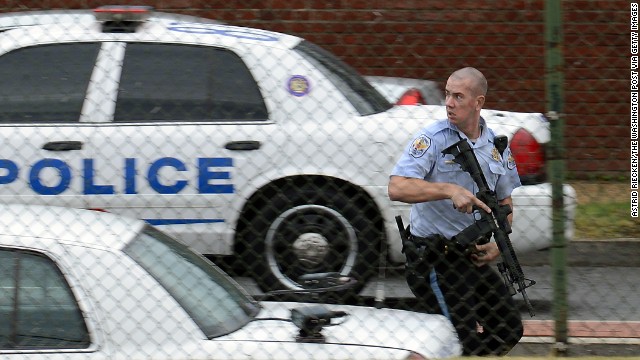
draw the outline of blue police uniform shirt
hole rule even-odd
[[[498,200],[502,200],[510,196],[513,190],[521,185],[517,171],[515,161],[509,148],[501,155],[494,145],[494,132],[486,126],[486,122],[481,117],[480,124],[482,131],[480,136],[473,144],[465,134],[447,120],[442,120],[427,126],[421,130],[409,144],[392,171],[391,175],[421,179],[431,182],[443,182],[457,184],[476,194],[479,188],[468,173],[462,170],[461,166],[453,161],[453,155],[443,155],[441,151],[462,139],[467,139],[471,145],[481,167],[490,189],[496,192]],[[448,238],[452,237],[474,222],[474,217],[479,215],[462,213],[453,208],[453,202],[448,199],[412,204],[410,216],[411,233],[415,236],[424,237],[435,234],[440,234]]]

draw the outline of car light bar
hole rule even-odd
[[[93,10],[97,21],[104,22],[143,22],[147,20],[150,15],[154,10],[154,8],[150,6],[115,5],[109,5],[105,6],[101,6]]]

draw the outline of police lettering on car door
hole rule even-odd
[[[154,192],[160,194],[178,194],[188,186],[192,186],[198,194],[234,194],[234,186],[231,180],[231,170],[233,166],[233,159],[224,157],[214,158],[198,158],[191,164],[179,159],[171,157],[164,157],[156,160],[147,165],[140,164],[136,158],[125,158],[120,170],[121,184],[104,184],[98,183],[99,174],[97,173],[94,159],[82,159],[79,165],[80,173],[83,179],[80,194],[89,195],[137,194],[141,185],[147,186]],[[36,161],[21,170],[18,163],[9,159],[0,159],[0,186],[9,185],[19,180],[21,172],[25,172],[28,180],[29,188],[39,195],[56,195],[61,194],[68,190],[72,182],[74,165],[56,158],[45,158]],[[57,173],[57,183],[53,184],[42,181],[41,174],[46,171]],[[160,179],[160,172],[166,170],[171,170],[176,174],[170,179]],[[190,178],[182,175],[191,174],[195,175]]]

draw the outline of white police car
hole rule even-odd
[[[446,117],[441,106],[393,106],[362,77],[326,51],[298,37],[263,30],[230,26],[194,18],[155,13],[149,7],[113,7],[82,11],[1,14],[0,20],[0,201],[97,209],[140,218],[176,236],[203,254],[238,255],[264,289],[300,288],[299,276],[309,273],[336,272],[358,278],[361,286],[378,271],[377,265],[403,262],[395,215],[408,217],[409,205],[389,201],[387,194],[388,174],[411,136],[427,122]],[[498,133],[508,135],[525,185],[513,193],[515,221],[511,238],[518,252],[549,247],[551,239],[551,187],[544,180],[544,144],[549,141],[549,125],[542,115],[485,110],[483,116]],[[572,187],[566,186],[567,236],[572,237],[575,197]]]
[[[277,302],[257,302],[225,274],[202,257],[168,236],[142,221],[94,211],[54,207],[2,204],[0,208],[0,353],[1,359],[191,359],[314,359],[323,360],[358,359],[421,360],[459,356],[462,350],[452,325],[444,316],[398,310],[351,306]]]

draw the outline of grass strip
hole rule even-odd
[[[630,204],[627,202],[611,202],[607,203],[593,202],[594,203],[581,204],[577,205],[575,224],[576,234],[575,239],[600,239],[623,238],[632,238],[640,236],[640,219],[630,217]]]

